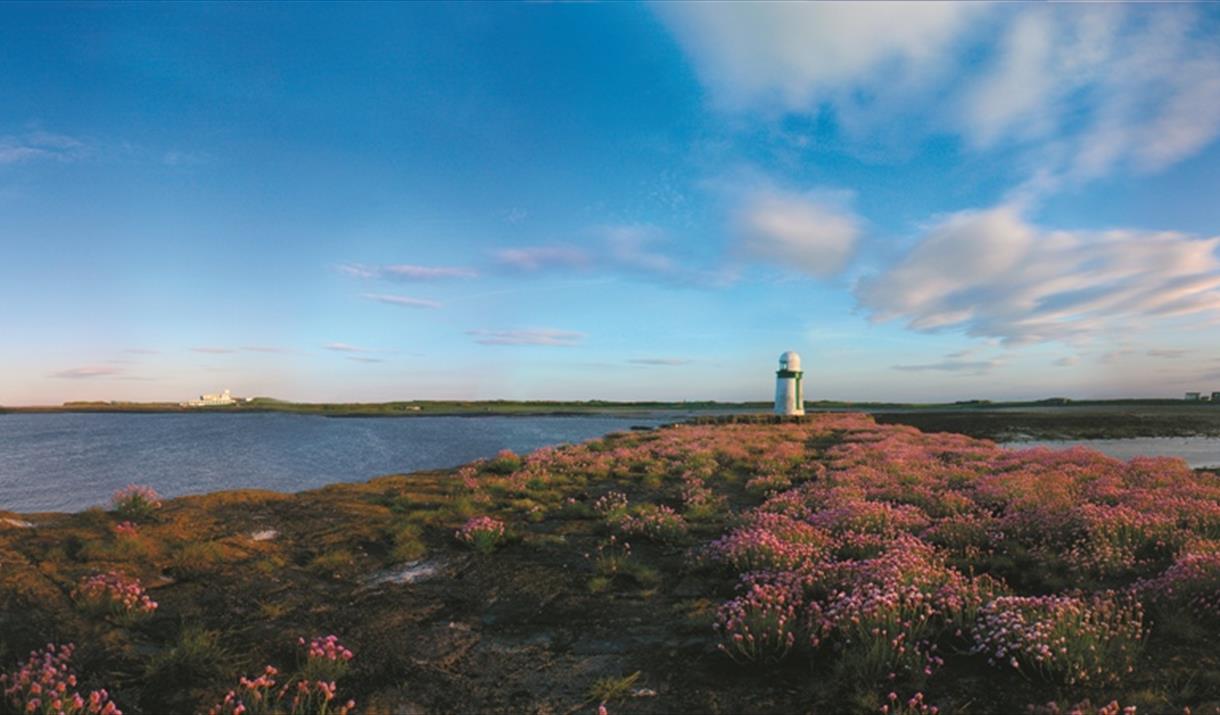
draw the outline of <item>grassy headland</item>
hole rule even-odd
[[[1220,658],[1212,638],[1220,611],[1220,477],[1166,459],[1121,463],[1088,451],[1012,453],[960,435],[930,435],[850,413],[790,421],[720,422],[625,434],[521,457],[510,453],[453,471],[391,476],[296,494],[238,491],[169,500],[159,510],[129,496],[120,511],[0,516],[0,673],[46,642],[78,644],[72,659],[82,690],[107,687],[118,706],[130,713],[198,712],[222,701],[243,675],[253,678],[274,663],[279,683],[317,671],[339,676],[336,703],[353,697],[363,712],[512,712],[593,713],[603,701],[611,713],[869,712],[930,704],[945,712],[1008,713],[1051,702],[1136,705],[1143,712],[1212,712],[1220,702]],[[297,643],[330,633],[356,655],[344,666]],[[138,599],[105,601],[85,586],[105,581],[145,589],[156,610]]]

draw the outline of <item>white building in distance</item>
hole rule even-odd
[[[237,403],[238,399],[232,396],[230,390],[225,389],[221,394],[206,394],[200,395],[199,399],[178,403],[183,407],[196,407],[217,406],[232,405]]]
[[[795,351],[786,351],[779,357],[779,369],[776,374],[775,414],[780,415],[805,415],[802,383],[803,373],[801,369],[800,357]]]

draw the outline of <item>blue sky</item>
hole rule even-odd
[[[1220,7],[1214,5],[814,4],[33,4],[0,6],[0,404],[56,403],[72,399],[175,400],[218,389],[299,400],[376,400],[426,398],[769,399],[777,354],[795,348],[805,357],[809,398],[939,400],[1180,394],[1184,390],[1220,390]]]

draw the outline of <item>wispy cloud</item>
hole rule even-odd
[[[518,271],[531,272],[555,268],[589,268],[593,261],[592,255],[585,249],[570,245],[553,244],[547,245],[502,249],[494,252],[493,259],[500,266]]]
[[[233,348],[213,346],[202,346],[198,347],[193,347],[189,348],[192,352],[208,354],[229,354],[238,352]]]
[[[499,249],[492,254],[494,263],[503,270],[524,273],[570,271],[591,271],[676,286],[695,287],[716,287],[731,283],[736,277],[727,271],[699,267],[697,260],[688,255],[680,257],[675,251],[679,246],[665,230],[655,225],[638,223],[590,225],[583,233],[584,243],[559,243]]]
[[[636,358],[627,360],[628,363],[639,365],[652,366],[678,366],[690,364],[694,361],[689,359],[675,358]]]
[[[83,142],[73,137],[39,130],[34,130],[18,135],[0,136],[0,165],[17,163],[41,159],[47,159],[66,162],[77,160],[85,155],[87,148]]]
[[[379,358],[353,355],[346,358],[351,361],[370,364],[377,363],[382,363],[386,360]]]
[[[1184,349],[1151,349],[1145,352],[1150,357],[1166,359],[1176,359],[1184,357],[1192,351]]]
[[[1003,364],[998,360],[965,361],[961,360],[946,359],[935,363],[895,365],[891,369],[902,371],[915,372],[935,371],[979,375],[985,374]]]
[[[374,352],[370,349],[356,346],[340,342],[331,342],[323,345],[324,349],[332,351],[350,353],[363,353]]]
[[[554,329],[490,330],[478,329],[466,331],[468,335],[474,336],[476,343],[487,345],[522,345],[568,347],[577,345],[587,336],[583,333],[573,331]]]
[[[1079,363],[1079,357],[1074,355],[1062,357],[1054,361],[1053,365],[1060,367],[1070,367]]]
[[[243,346],[239,349],[243,351],[249,352],[273,354],[286,354],[292,352],[290,349],[274,346]]]
[[[49,377],[65,379],[87,379],[111,377],[122,375],[124,371],[122,368],[113,366],[86,366],[63,370],[51,373]]]
[[[965,211],[953,214],[927,230],[910,253],[883,272],[859,281],[855,294],[876,321],[904,318],[910,328],[920,331],[959,329],[972,336],[998,338],[1009,344],[1081,339],[1111,329],[1130,333],[1139,323],[1195,314],[1220,315],[1220,237],[1206,239],[1179,233],[1118,230],[1096,232],[1049,230],[1030,224],[1014,207],[1002,206],[984,211]]]
[[[426,266],[411,264],[393,264],[372,266],[360,264],[344,264],[339,266],[340,271],[353,277],[369,279],[376,278],[394,281],[408,282],[427,281],[443,279],[465,279],[478,277],[478,272],[472,268],[444,266]]]
[[[976,146],[989,147],[1005,140],[1037,145],[1055,142],[1057,157],[1050,159],[1050,170],[1080,180],[1104,174],[1118,164],[1140,170],[1156,170],[1194,154],[1220,133],[1220,48],[1214,43],[1215,31],[1194,7],[1164,7],[1153,10],[1115,6],[1025,8],[1004,25],[994,58],[967,87],[963,100],[963,128]]]
[[[442,307],[442,304],[436,301],[399,295],[366,293],[362,296],[367,299],[382,303],[396,306],[413,308],[434,309]]]
[[[127,354],[144,355],[155,355],[160,353],[160,351],[153,349],[133,348],[123,350],[123,352]]]

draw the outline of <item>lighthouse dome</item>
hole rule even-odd
[[[779,358],[780,370],[801,371],[801,362],[799,354],[794,351],[786,351]]]

